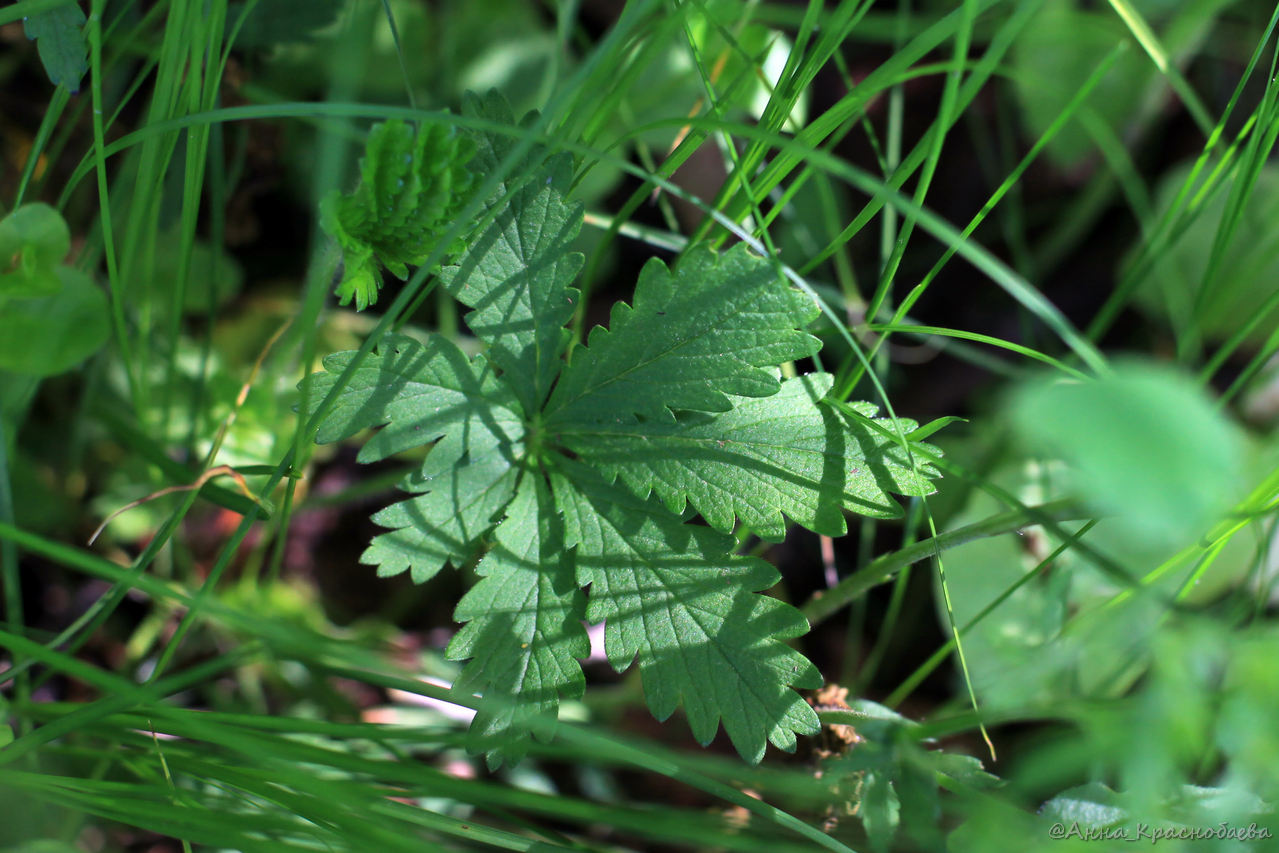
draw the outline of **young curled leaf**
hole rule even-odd
[[[432,124],[415,128],[401,120],[395,119],[376,125],[369,136],[361,163],[361,184],[350,194],[331,193],[321,204],[321,225],[337,242],[343,253],[343,274],[336,291],[343,306],[354,300],[357,311],[375,303],[383,282],[381,266],[403,281],[408,278],[408,267],[425,263],[465,200],[473,179],[468,163],[475,151],[473,143],[450,127]],[[445,254],[456,254],[466,246],[460,240],[447,248]]]

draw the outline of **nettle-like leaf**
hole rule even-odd
[[[523,755],[524,741],[509,734],[527,728],[531,719],[545,715],[553,717],[561,696],[581,696],[585,681],[578,659],[588,656],[591,647],[581,620],[585,612],[585,599],[575,577],[573,556],[567,551],[562,519],[543,478],[530,474],[522,479],[504,521],[495,532],[494,545],[476,568],[482,579],[459,602],[455,617],[465,624],[447,648],[448,658],[468,661],[454,688],[481,693],[487,701],[472,724],[472,742],[502,758],[517,759]]]
[[[779,365],[814,354],[820,343],[804,330],[818,312],[809,298],[790,287],[772,263],[739,246],[721,255],[693,249],[672,269],[655,260],[643,269],[633,303],[614,306],[609,329],[596,328],[567,361],[567,329],[580,294],[570,285],[583,260],[569,249],[584,219],[581,207],[566,200],[573,163],[536,145],[515,159],[517,133],[478,138],[475,168],[489,175],[509,175],[485,202],[484,224],[439,277],[446,290],[472,309],[465,319],[486,350],[473,360],[437,335],[425,342],[389,335],[374,353],[330,355],[308,389],[308,410],[314,413],[331,393],[317,440],[335,441],[378,426],[359,455],[366,462],[429,444],[425,459],[401,484],[414,496],[373,516],[391,530],[375,538],[361,559],[385,575],[409,571],[416,581],[431,577],[446,563],[463,566],[479,555],[478,582],[459,604],[454,617],[464,625],[448,648],[449,658],[467,662],[454,688],[484,697],[471,730],[471,746],[497,763],[523,755],[530,730],[545,736],[561,699],[580,696],[585,682],[578,661],[590,653],[582,622],[604,622],[606,657],[619,672],[638,662],[648,706],[662,720],[682,706],[696,739],[708,743],[721,725],[744,758],[758,762],[769,742],[786,750],[819,727],[816,715],[796,691],[822,684],[815,667],[787,643],[808,630],[800,611],[763,593],[780,577],[764,560],[737,555],[737,527],[778,540],[791,522],[830,536],[846,531],[845,512],[888,518],[902,511],[890,494],[927,495],[937,471],[922,461],[924,446],[904,440],[915,423],[875,418],[875,406],[826,400],[834,379],[823,372],[782,380]],[[469,114],[495,121],[513,121],[503,101],[491,96],[467,101]]]
[[[417,583],[434,576],[447,561],[460,566],[470,557],[479,538],[493,526],[493,520],[513,495],[519,472],[515,460],[522,451],[523,413],[505,384],[497,381],[482,360],[470,361],[454,344],[435,335],[425,345],[405,336],[386,337],[377,353],[362,360],[326,415],[316,440],[323,443],[339,440],[371,427],[386,425],[363,446],[358,460],[371,463],[411,448],[435,442],[422,467],[404,480],[404,489],[422,494],[376,513],[374,521],[393,530],[375,538],[360,560],[378,567],[378,574],[385,577],[408,571]],[[314,375],[307,402],[313,413],[356,354],[344,351],[324,360],[325,373]]]
[[[846,533],[844,508],[872,517],[896,517],[901,510],[888,494],[924,495],[933,490],[927,478],[937,471],[923,462],[915,469],[891,431],[857,414],[840,411],[820,402],[834,383],[830,374],[815,373],[784,381],[774,396],[738,399],[731,410],[717,414],[691,413],[671,423],[648,421],[624,423],[573,424],[560,433],[565,447],[642,498],[655,493],[670,511],[680,514],[689,502],[713,528],[731,532],[736,518],[760,536],[779,540],[785,532],[785,517],[819,533],[836,536]],[[899,421],[903,433],[913,429],[914,422]]]
[[[567,155],[557,155],[539,164],[529,157],[517,166],[524,182],[503,182],[501,191],[487,201],[487,211],[496,210],[496,217],[485,229],[471,237],[470,245],[453,266],[441,270],[441,283],[457,300],[474,309],[464,317],[471,331],[489,346],[488,355],[529,412],[539,410],[563,364],[562,357],[570,336],[564,327],[575,311],[580,292],[570,285],[585,259],[568,249],[582,227],[582,206],[564,201],[572,176],[572,161]],[[486,173],[498,169],[513,143],[487,139],[478,146],[476,168]],[[466,113],[510,123],[509,107],[492,96],[486,101],[467,99]]]
[[[576,546],[577,582],[590,588],[587,619],[605,622],[605,646],[610,663],[621,672],[638,657],[647,703],[656,717],[664,720],[682,703],[695,737],[708,744],[721,721],[740,755],[757,763],[769,741],[786,750],[794,749],[796,733],[811,734],[819,728],[815,712],[791,687],[816,688],[823,682],[814,665],[782,641],[805,634],[808,624],[798,610],[774,598],[754,594],[775,585],[780,575],[764,560],[732,555],[736,540],[703,525],[685,523],[656,504],[607,485],[588,468],[566,461],[552,478],[557,503],[564,515],[568,545]]]
[[[399,119],[377,124],[370,133],[361,163],[361,183],[352,194],[331,193],[321,205],[321,223],[342,249],[344,269],[337,293],[343,306],[354,300],[358,311],[376,302],[382,279],[380,267],[384,267],[402,281],[408,278],[408,266],[422,264],[434,249],[444,230],[453,222],[474,178],[467,164],[475,150],[472,141],[443,125],[424,125],[416,129]],[[461,250],[463,243],[448,247],[451,254]]]
[[[642,269],[633,306],[621,302],[613,307],[608,330],[597,326],[589,336],[587,348],[575,355],[572,365],[566,369],[547,408],[551,423],[631,421],[636,417],[672,421],[671,409],[727,413],[732,407],[729,395],[760,397],[775,394],[779,388],[775,365],[814,354],[821,344],[803,330],[818,314],[817,306],[804,295],[779,283],[775,269],[739,246],[718,258],[707,250],[696,250],[683,260],[677,275],[655,258]]]

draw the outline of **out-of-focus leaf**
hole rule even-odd
[[[240,265],[229,253],[202,240],[196,240],[193,245],[186,277],[186,284],[183,296],[182,312],[190,314],[204,314],[223,306],[239,292],[243,284],[244,274]],[[161,239],[156,247],[155,278],[166,289],[159,292],[165,293],[179,273],[180,259],[179,242],[175,239]]]
[[[1073,0],[1048,0],[1029,22],[1010,51],[1021,118],[1030,137],[1039,137],[1057,118],[1087,78],[1118,43],[1130,38],[1125,23],[1108,9],[1086,10],[1078,8]],[[1085,105],[1116,133],[1136,114],[1146,88],[1156,70],[1135,45],[1117,59],[1103,83],[1095,89]],[[1098,148],[1084,125],[1077,118],[1061,129],[1047,147],[1047,154],[1065,168],[1076,164]]]
[[[78,3],[69,3],[28,17],[24,22],[24,31],[27,38],[36,41],[38,53],[50,81],[56,85],[64,85],[71,93],[78,93],[84,73],[88,70],[86,41],[82,30],[87,18]]]
[[[278,44],[309,41],[315,32],[332,24],[337,18],[343,4],[342,0],[258,0],[237,35],[235,46],[239,48],[263,48]],[[230,3],[227,12],[228,31],[243,13],[246,3]]]
[[[1022,386],[1010,400],[1013,425],[1029,447],[1062,458],[1069,466],[1075,489],[1101,514],[1116,516],[1127,534],[1154,548],[1182,543],[1203,533],[1238,497],[1245,450],[1241,434],[1216,409],[1191,379],[1163,366],[1131,362],[1119,365],[1114,374],[1088,382],[1040,380]]]
[[[56,272],[62,286],[56,294],[36,299],[8,300],[0,311],[0,369],[39,376],[49,376],[64,372],[84,360],[105,343],[109,335],[108,314],[109,309],[106,297],[87,274],[69,267],[59,267]]]
[[[1208,200],[1193,222],[1162,252],[1137,290],[1137,303],[1147,315],[1169,319],[1179,332],[1193,327],[1208,338],[1225,339],[1253,319],[1279,283],[1279,230],[1274,226],[1279,219],[1279,167],[1269,165],[1259,172],[1220,262],[1209,279],[1204,279],[1230,195],[1224,188]],[[1156,217],[1168,210],[1189,176],[1191,164],[1187,163],[1173,169],[1160,180],[1155,196]],[[1279,311],[1272,311],[1271,318],[1258,324],[1250,340],[1261,344],[1279,322]]]
[[[57,292],[62,287],[58,274],[58,266],[70,251],[70,233],[65,221],[55,209],[43,203],[22,205],[0,220],[0,299],[19,299],[46,296]]]
[[[1114,825],[1127,817],[1127,811],[1117,804],[1118,798],[1117,793],[1101,783],[1093,782],[1061,792],[1040,808],[1040,815],[1067,824],[1077,822],[1083,827],[1098,828]]]
[[[66,842],[52,839],[40,839],[26,842],[13,847],[6,847],[0,853],[81,853],[80,849]]]
[[[858,812],[873,849],[878,851],[887,850],[891,844],[899,824],[901,806],[891,777],[884,772],[868,771],[864,778]]]

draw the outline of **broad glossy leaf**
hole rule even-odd
[[[819,312],[813,301],[781,280],[773,265],[739,245],[720,257],[707,250],[694,251],[672,272],[657,258],[647,263],[640,275],[633,306],[618,302],[613,308],[609,328],[595,327],[585,348],[576,350],[547,407],[551,423],[629,422],[638,415],[651,420],[672,421],[671,410],[726,412],[734,405],[729,395],[760,397],[778,392],[777,364],[814,354],[820,343],[802,330]]]
[[[846,533],[845,510],[873,517],[896,517],[902,510],[889,494],[925,495],[935,490],[928,479],[938,473],[923,457],[915,456],[916,470],[893,434],[891,422],[881,421],[877,430],[866,419],[820,402],[834,382],[829,374],[815,373],[782,382],[780,392],[770,397],[733,399],[734,408],[721,414],[690,414],[672,423],[650,421],[576,426],[562,433],[562,443],[582,460],[620,481],[642,499],[654,492],[673,513],[681,514],[689,502],[712,527],[728,533],[737,519],[761,536],[779,540],[785,533],[786,517],[818,533],[835,536]],[[915,429],[914,421],[900,421],[903,434]]]
[[[812,734],[819,728],[816,714],[794,689],[819,687],[823,681],[811,662],[782,642],[807,632],[808,625],[796,608],[757,592],[773,586],[780,577],[774,567],[759,559],[732,555],[733,538],[700,525],[683,523],[654,502],[641,500],[594,477],[588,469],[567,461],[563,466],[572,479],[556,475],[552,480],[557,505],[564,514],[567,544],[575,547],[577,583],[590,586],[586,618],[605,622],[605,644],[609,662],[620,672],[638,658],[647,704],[657,719],[666,719],[681,703],[695,738],[704,745],[713,738],[720,722],[742,757],[759,762],[768,741],[785,750],[794,749],[797,734]]]
[[[488,703],[479,710],[470,730],[473,748],[490,751],[490,763],[520,759],[531,720],[542,715],[553,719],[561,697],[580,697],[585,683],[578,659],[589,655],[589,641],[581,621],[585,616],[585,597],[575,581],[572,559],[564,549],[563,524],[544,479],[536,474],[525,475],[494,536],[495,544],[475,569],[482,579],[461,599],[454,617],[465,624],[449,645],[448,656],[456,661],[470,659],[455,684],[455,689],[482,694]]]

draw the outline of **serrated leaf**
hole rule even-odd
[[[812,664],[785,643],[808,630],[799,610],[761,593],[780,578],[768,562],[733,554],[738,544],[729,532],[739,520],[764,535],[780,538],[790,520],[831,534],[845,531],[844,510],[882,517],[901,512],[888,493],[922,495],[932,491],[926,446],[901,442],[916,424],[874,420],[875,406],[822,400],[833,380],[822,373],[781,382],[779,365],[814,354],[821,344],[805,331],[818,306],[779,277],[773,265],[738,247],[719,257],[707,248],[690,253],[674,272],[655,261],[642,272],[633,306],[616,305],[609,329],[596,329],[566,367],[567,324],[580,294],[570,285],[583,260],[568,250],[583,224],[581,207],[567,202],[573,162],[515,134],[479,134],[472,168],[495,179],[483,218],[454,264],[438,272],[445,290],[472,309],[465,321],[487,348],[473,363],[442,339],[425,345],[393,336],[353,377],[322,424],[318,440],[330,441],[385,424],[359,454],[367,462],[430,441],[435,446],[401,487],[417,495],[374,516],[394,531],[377,536],[363,558],[385,574],[408,570],[423,580],[447,562],[462,564],[492,530],[492,548],[476,567],[481,579],[456,609],[463,627],[449,648],[450,658],[469,660],[457,686],[483,695],[470,740],[496,763],[523,755],[526,731],[546,732],[540,721],[583,687],[577,659],[588,652],[580,619],[604,620],[606,656],[619,672],[638,660],[648,706],[662,720],[682,705],[696,739],[709,743],[721,725],[744,758],[758,762],[769,743],[792,750],[798,734],[818,731],[817,715],[795,690],[823,683]],[[371,141],[361,191],[371,198],[400,186],[395,133]],[[395,233],[407,209],[384,209],[375,223],[352,201],[351,228]],[[347,256],[348,273],[376,278],[377,256],[370,241],[355,242]],[[513,120],[501,96],[467,99],[467,114],[501,123]],[[329,358],[312,392],[322,397],[354,355]],[[696,509],[712,526],[686,522]]]
[[[575,580],[572,560],[565,551],[562,523],[544,479],[537,475],[525,476],[495,533],[495,544],[475,569],[482,579],[459,602],[454,619],[465,624],[447,648],[450,660],[470,660],[454,685],[457,690],[481,693],[487,701],[477,713],[470,730],[472,749],[489,751],[490,764],[520,760],[531,721],[539,716],[553,717],[561,698],[581,696],[585,682],[578,659],[587,657],[591,647],[581,620],[585,617],[585,598]]]
[[[469,91],[464,98],[462,111],[465,116],[487,120],[500,125],[517,125],[532,126],[538,118],[538,113],[529,113],[522,122],[517,122],[506,98],[496,90],[489,90],[483,97]],[[475,136],[476,152],[472,164],[475,171],[487,177],[497,173],[502,169],[503,163],[522,142],[518,136],[501,133],[482,133]],[[529,145],[523,156],[508,169],[504,178],[498,181],[495,189],[486,202],[490,208],[502,204],[511,191],[524,184],[523,177],[544,164],[548,156],[548,150],[543,145]]]
[[[887,422],[875,431],[865,420],[819,402],[834,384],[830,374],[816,373],[784,381],[778,394],[767,397],[734,399],[732,410],[714,415],[693,414],[670,423],[648,421],[573,427],[562,432],[562,443],[583,461],[621,482],[642,499],[654,492],[671,512],[681,514],[689,502],[714,529],[729,532],[736,518],[762,537],[779,539],[785,534],[785,516],[818,533],[835,536],[846,533],[844,509],[873,517],[897,517],[902,511],[889,494],[925,495],[934,490],[927,478],[938,472],[918,456],[915,471]],[[915,428],[912,421],[898,423],[904,434]]]
[[[372,521],[392,531],[375,537],[360,558],[361,563],[378,566],[378,576],[387,577],[409,571],[414,582],[421,583],[433,577],[448,562],[460,567],[473,552],[479,539],[493,527],[495,518],[512,498],[520,471],[514,460],[521,447],[500,443],[486,456],[469,458],[450,467],[446,472],[426,481],[429,491],[381,510],[373,515]]]
[[[515,189],[491,198],[488,207],[501,209],[486,229],[472,236],[470,246],[455,264],[440,271],[441,284],[458,300],[473,309],[465,318],[470,330],[489,346],[489,355],[529,412],[541,408],[560,369],[569,333],[564,327],[576,309],[579,291],[569,286],[582,265],[584,257],[568,250],[580,231],[583,215],[581,205],[567,203],[564,198],[572,179],[572,161],[567,155],[559,155],[517,174],[528,179]],[[481,144],[476,169],[497,169],[502,148],[489,141]]]
[[[391,335],[357,367],[320,427],[317,441],[324,444],[369,428],[386,424],[361,450],[359,461],[370,462],[440,439],[405,487],[423,494],[380,511],[372,520],[393,530],[375,537],[360,561],[379,567],[378,575],[387,576],[409,571],[418,583],[436,574],[446,562],[461,563],[470,555],[478,538],[493,527],[493,518],[512,497],[518,473],[517,458],[522,451],[523,424],[518,405],[504,385],[496,381],[481,360],[470,362],[454,343],[433,335],[425,345],[405,336]],[[313,413],[356,353],[344,351],[324,359],[325,373],[313,375],[308,408]]]
[[[823,680],[810,662],[782,641],[806,633],[808,625],[798,610],[776,599],[756,593],[777,583],[779,573],[764,560],[732,555],[734,539],[704,526],[684,523],[651,501],[645,502],[592,476],[589,469],[566,460],[562,465],[572,479],[557,474],[551,478],[557,505],[564,514],[567,544],[575,547],[577,583],[590,586],[586,618],[605,622],[605,648],[610,663],[620,672],[638,658],[647,704],[656,717],[665,720],[681,703],[695,738],[705,745],[713,738],[720,723],[743,758],[758,763],[768,741],[785,750],[794,749],[797,734],[812,734],[820,728],[815,712],[794,690],[819,687]]]
[[[24,18],[24,32],[27,38],[36,41],[38,54],[47,75],[53,84],[62,85],[73,94],[79,92],[81,79],[88,69],[86,40],[82,31],[87,18],[78,3],[70,3]]]
[[[380,265],[402,280],[408,277],[408,265],[421,265],[430,255],[444,230],[451,225],[469,190],[473,176],[467,165],[474,151],[473,143],[450,128],[437,124],[423,125],[416,129],[401,120],[395,119],[373,126],[361,164],[361,183],[352,194],[331,193],[321,204],[321,221],[324,229],[334,237],[343,252],[343,275],[336,291],[343,306],[354,300],[358,311],[375,302],[382,283]],[[448,248],[451,254],[462,250],[460,242]]]
[[[779,388],[775,365],[814,354],[821,344],[802,330],[819,312],[812,300],[780,280],[773,265],[739,245],[718,258],[709,250],[695,250],[672,272],[658,259],[651,260],[640,273],[633,307],[620,302],[613,307],[609,328],[593,328],[585,348],[576,351],[547,406],[551,423],[630,421],[637,415],[652,420],[672,421],[671,410],[726,412],[733,406],[730,395],[758,397],[774,394]]]
[[[454,427],[472,421],[482,423],[490,433],[515,441],[522,418],[517,401],[505,386],[497,381],[481,359],[471,361],[453,342],[434,334],[424,343],[404,335],[386,335],[376,350],[363,359],[326,413],[315,441],[328,444],[369,428],[386,425],[360,450],[360,462],[373,462],[436,440]],[[357,353],[353,350],[328,355],[323,361],[324,372],[311,375],[307,414],[312,416]]]

